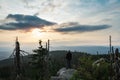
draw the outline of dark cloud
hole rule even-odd
[[[41,28],[45,26],[48,26],[56,24],[56,23],[48,21],[45,20],[37,17],[38,16],[24,15],[20,14],[16,14],[14,15],[10,14],[5,18],[9,20],[11,19],[15,21],[11,22],[8,22],[1,25],[0,24],[0,29],[7,30],[20,30],[18,29],[22,30],[26,30],[32,28]]]
[[[15,14],[16,15],[10,14],[6,17],[6,21],[8,21],[3,23],[5,24],[1,24],[0,27],[1,30],[22,30],[27,31],[31,29],[32,28],[44,28],[42,27],[58,24],[53,22],[52,22],[44,20],[45,19],[37,18],[39,17],[32,15],[34,16],[29,15]],[[73,32],[90,32],[100,30],[106,29],[112,27],[109,25],[80,25],[79,23],[75,22],[70,22],[68,23],[64,23],[59,25],[55,25],[60,27],[54,29],[55,31],[64,33]]]
[[[69,32],[89,32],[101,30],[106,29],[112,27],[109,25],[81,25],[77,23],[71,23],[64,26],[63,24],[62,27],[55,29],[54,30],[58,32],[68,33]]]

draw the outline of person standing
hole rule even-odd
[[[67,69],[71,68],[71,65],[72,55],[70,51],[70,49],[66,55],[67,65]]]

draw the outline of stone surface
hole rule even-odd
[[[52,75],[51,80],[70,80],[71,76],[72,77],[76,70],[74,69],[70,69],[62,68],[57,72],[57,76],[53,76]]]

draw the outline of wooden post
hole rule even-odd
[[[16,37],[16,39],[15,46],[16,44],[15,49],[15,59],[14,63],[15,61],[16,74],[16,79],[14,80],[21,80],[22,77],[21,72],[21,65],[19,64],[21,64],[20,60],[21,62],[20,57],[20,45],[18,41],[18,37]]]
[[[50,41],[48,38],[48,53],[49,53]]]
[[[116,65],[115,69],[116,67],[115,72],[115,80],[120,80],[120,71],[119,73],[120,67],[119,69],[120,66],[119,61],[118,57],[119,59],[119,50],[120,49],[116,48],[115,53],[115,67]]]
[[[46,51],[47,49],[48,51],[48,47],[47,46],[48,46],[46,41]]]
[[[111,34],[109,37],[109,41],[110,51],[111,54]]]
[[[110,80],[112,80],[112,54],[111,41],[111,34],[109,37],[109,45],[110,51],[109,49],[110,61]]]
[[[15,60],[16,64],[15,62],[16,67],[16,71],[17,75],[20,75],[20,68],[21,70],[20,65],[20,45],[18,41],[18,38],[16,38],[16,42],[15,45],[16,43],[15,55],[16,59],[15,57],[16,62]]]

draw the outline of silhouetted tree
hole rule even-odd
[[[36,80],[49,80],[47,78],[48,74],[46,73],[47,71],[46,72],[47,64],[47,60],[46,59],[47,51],[45,47],[44,49],[41,43],[42,43],[41,39],[39,42],[40,47],[38,47],[38,49],[32,51],[36,54],[33,54],[32,58],[32,62],[31,62],[33,67],[35,70],[35,76]]]

